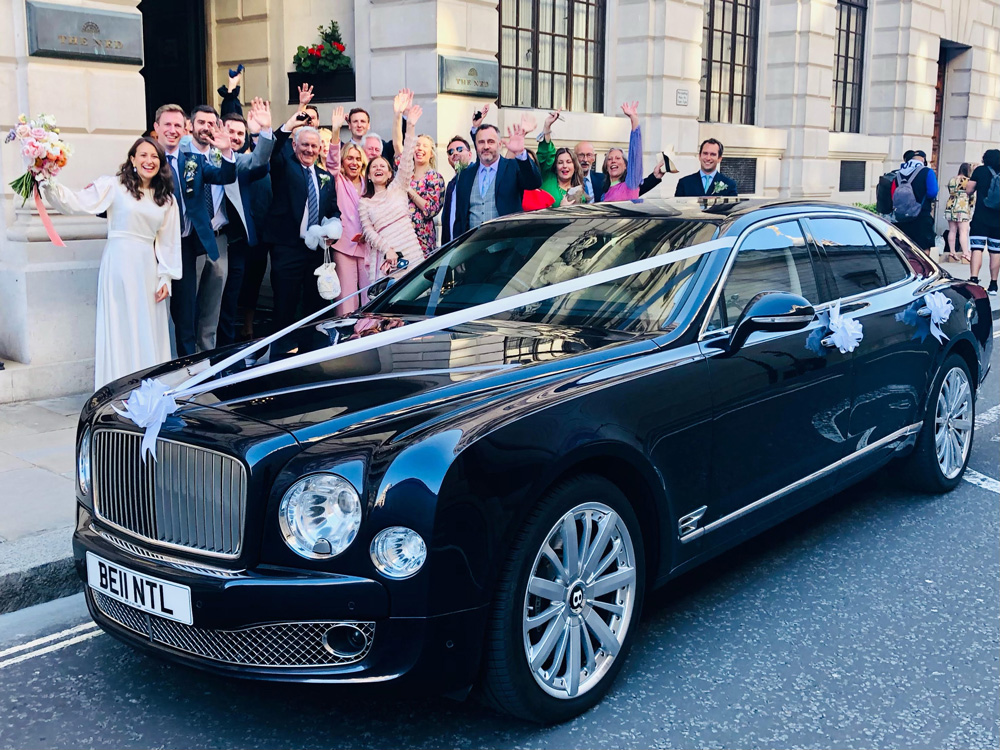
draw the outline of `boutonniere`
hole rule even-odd
[[[185,192],[188,194],[193,194],[193,181],[198,168],[197,162],[194,160],[185,160],[183,180],[185,181]]]
[[[319,172],[319,178],[320,188],[323,189],[329,183],[330,179],[329,174],[324,172]]]
[[[727,186],[723,181],[717,180],[713,186],[712,195],[716,195],[726,190]]]
[[[222,158],[221,151],[216,148],[212,148],[209,152],[208,159],[211,164],[216,167],[220,166],[222,162]]]

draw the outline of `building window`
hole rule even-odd
[[[863,71],[868,0],[838,0],[838,12],[832,110],[831,131],[860,133]]]
[[[707,122],[754,124],[756,87],[757,45],[759,18],[759,0],[705,0],[706,11],[703,32],[703,45],[701,107],[702,119]]]
[[[605,0],[501,0],[500,55],[500,106],[546,109],[562,108],[573,111],[603,112]]]

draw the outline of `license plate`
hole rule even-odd
[[[108,561],[88,551],[86,557],[88,583],[91,588],[121,602],[153,615],[187,624],[193,624],[190,587],[138,573],[120,565]]]

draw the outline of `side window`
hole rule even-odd
[[[900,258],[898,253],[892,248],[884,237],[868,225],[867,231],[875,247],[887,284],[891,285],[910,276],[909,266]]]
[[[797,221],[787,221],[769,225],[753,231],[742,244],[725,284],[719,306],[709,326],[718,323],[721,328],[734,324],[749,301],[763,291],[785,291],[800,295],[813,303],[818,299],[817,283],[806,241]]]
[[[846,219],[828,219],[814,218],[809,220],[809,226],[815,241],[824,248],[830,271],[835,281],[839,297],[844,298],[875,290],[887,284],[872,242],[862,222]]]

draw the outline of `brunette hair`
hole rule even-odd
[[[173,176],[162,146],[154,139],[147,137],[140,137],[134,142],[117,174],[121,183],[136,200],[142,200],[144,196],[140,179],[135,168],[131,162],[141,144],[145,143],[154,147],[160,162],[160,170],[151,180],[150,185],[156,205],[162,206],[173,200],[174,196]]]
[[[154,122],[159,122],[163,114],[167,112],[179,112],[185,120],[189,119],[184,109],[180,105],[169,103],[160,106],[155,113]]]
[[[558,173],[556,168],[556,164],[560,155],[564,154],[568,154],[572,161],[574,168],[574,172],[569,183],[571,187],[583,185],[582,171],[578,160],[573,150],[566,147],[562,147],[557,149],[554,156],[552,169],[558,181]]]
[[[1000,171],[1000,149],[990,149],[984,152],[982,159],[984,165],[991,168],[995,171]]]
[[[219,114],[215,108],[210,105],[204,104],[193,107],[188,118],[193,122],[197,113],[212,114],[217,121],[221,119]]]
[[[705,144],[710,144],[718,146],[720,159],[722,158],[724,150],[723,144],[718,140],[714,138],[710,138],[705,140],[700,144],[699,149],[699,156],[704,148]]]
[[[467,140],[463,136],[457,135],[449,139],[446,146],[451,146],[451,144],[455,142],[459,142],[463,144],[467,150],[471,152],[472,148]]]
[[[607,152],[602,167],[602,172],[605,177],[607,186],[611,186],[611,178],[608,169],[608,159],[613,151],[617,151],[620,153],[625,164],[623,172],[621,176],[621,181],[624,182],[627,176],[627,168],[628,161],[625,153],[623,149],[619,147],[610,147]]]
[[[348,114],[347,119],[348,126],[350,123],[350,121],[354,114],[363,113],[369,121],[369,124],[371,119],[369,113],[365,109],[358,107],[351,109]]]
[[[389,176],[386,185],[386,189],[391,185],[396,173],[396,168],[386,156],[379,155],[373,159],[368,164],[368,168],[365,174],[365,191],[362,197],[371,198],[375,196],[375,187],[370,177],[371,166],[376,160],[381,159],[386,162],[389,168]]]
[[[246,127],[248,126],[247,121],[242,115],[236,112],[229,112],[222,116],[222,120],[223,124],[230,122],[240,122]]]
[[[967,162],[961,164],[958,173],[960,176],[969,177],[971,176],[971,164]]]

